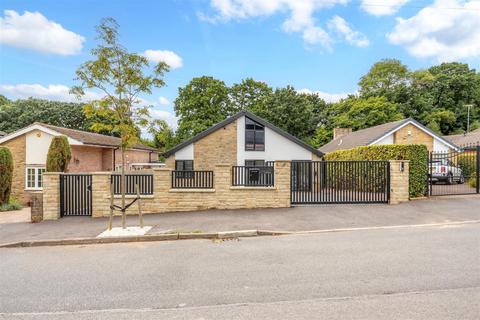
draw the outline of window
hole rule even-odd
[[[245,119],[245,151],[265,151],[265,130],[264,126],[258,123],[247,117]]]
[[[178,171],[193,171],[193,160],[176,160],[175,165],[175,170]]]
[[[26,170],[26,188],[29,189],[41,189],[43,186],[43,173],[47,170],[43,167],[27,167]]]
[[[245,166],[248,167],[254,167],[265,166],[265,161],[263,160],[245,160]]]

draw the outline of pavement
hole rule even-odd
[[[145,226],[153,226],[148,235],[168,232],[200,232],[209,233],[223,231],[246,230],[261,230],[298,232],[329,229],[362,228],[403,225],[432,224],[480,220],[480,195],[471,196],[438,197],[412,201],[397,205],[370,204],[366,205],[329,205],[299,206],[290,208],[272,209],[220,210],[155,214],[144,216]],[[8,223],[0,224],[0,245],[13,242],[95,237],[106,230],[107,218],[73,217],[66,217],[55,221],[46,221],[34,224],[30,223]],[[127,225],[132,226],[138,226],[138,216],[128,216]],[[120,226],[120,218],[116,216],[115,225]]]
[[[251,238],[227,241],[193,240],[162,242],[74,246],[0,249],[0,319],[98,319],[102,320],[115,319],[323,319],[423,319],[480,319],[480,224],[467,224],[454,226],[368,230],[350,232]]]

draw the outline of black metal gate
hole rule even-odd
[[[92,175],[86,174],[60,174],[60,212],[61,216],[92,216]]]
[[[430,196],[454,195],[475,194],[479,194],[480,162],[480,146],[476,145],[464,146],[461,151],[435,152],[430,152],[429,157],[428,172],[428,192]]]
[[[315,204],[338,203],[388,203],[390,195],[389,191],[390,187],[390,165],[388,161],[293,161],[291,168],[291,204]]]

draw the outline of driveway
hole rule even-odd
[[[25,223],[30,221],[31,218],[30,207],[25,207],[24,209],[12,211],[0,212],[0,224],[16,223],[23,222]]]
[[[443,197],[412,201],[398,205],[384,205],[380,204],[360,205],[329,205],[301,206],[279,209],[223,210],[216,210],[176,213],[169,213],[148,215],[144,216],[145,224],[154,227],[149,233],[168,231],[187,232],[197,231],[211,232],[241,230],[304,231],[345,228],[356,228],[439,223],[480,220],[480,195],[449,198]],[[107,218],[94,219],[89,217],[68,217],[53,221],[46,221],[35,224],[28,223],[0,224],[0,243],[5,243],[21,241],[89,237],[95,237],[107,228]],[[138,216],[128,216],[127,223],[132,226],[138,225]],[[116,226],[121,225],[119,216],[115,221]]]

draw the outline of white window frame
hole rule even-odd
[[[25,190],[43,190],[43,174],[46,170],[46,166],[37,166],[27,165],[25,169]],[[34,187],[29,187],[29,176],[28,174],[30,169],[34,169]],[[40,187],[39,183],[40,179],[39,180],[40,175],[39,174],[40,170],[43,170],[42,174],[42,178],[41,180],[42,184]]]

